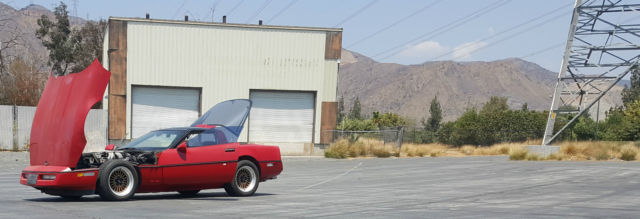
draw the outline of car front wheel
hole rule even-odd
[[[256,166],[253,162],[246,160],[241,160],[238,164],[233,180],[231,183],[225,185],[225,191],[231,196],[250,196],[254,194],[258,187],[259,183],[259,174],[258,170]]]
[[[126,200],[132,197],[134,194],[138,185],[138,174],[132,164],[123,160],[110,160],[101,165],[98,180],[97,192],[105,200],[117,201]]]

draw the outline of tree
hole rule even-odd
[[[375,130],[377,129],[376,125],[371,121],[373,120],[362,120],[350,118],[345,118],[337,127],[338,130],[351,131],[368,131]]]
[[[625,118],[629,123],[626,130],[626,139],[624,140],[635,141],[640,140],[640,100],[635,100],[634,102],[629,104],[624,111],[624,116]]]
[[[425,130],[432,131],[430,132],[435,132],[439,129],[441,121],[442,121],[442,111],[441,106],[437,98],[437,96],[435,96],[432,100],[430,104],[429,113],[430,113],[430,117],[424,122],[423,123]]]
[[[352,107],[349,113],[349,117],[353,119],[362,119],[361,112],[361,105],[358,97],[355,98],[357,99],[355,99]]]
[[[626,106],[635,102],[633,101],[640,100],[640,70],[639,68],[635,68],[629,73],[631,73],[630,82],[630,87],[625,86],[621,94],[622,96],[622,100],[625,106]]]
[[[525,102],[521,107],[521,111],[527,112],[528,111],[529,111],[528,107],[528,103]]]
[[[16,58],[14,54],[16,53],[15,49],[21,45],[22,39],[22,35],[19,30],[17,25],[11,27],[10,19],[0,19],[0,32],[6,33],[6,37],[0,38],[0,75],[3,75],[7,73],[10,63],[14,58]]]
[[[484,104],[484,105],[480,112],[481,113],[485,114],[490,113],[504,111],[509,110],[509,107],[507,103],[507,98],[505,97],[492,96],[488,102]]]
[[[75,62],[71,72],[79,72],[88,66],[97,58],[101,63],[102,59],[102,51],[104,38],[104,34],[107,23],[103,20],[98,21],[88,21],[80,29],[74,29],[72,36],[72,42],[76,46],[73,52]]]
[[[37,38],[42,40],[42,45],[49,50],[49,63],[52,67],[54,74],[61,75],[65,75],[75,60],[74,51],[75,46],[71,39],[71,30],[68,16],[67,5],[60,1],[60,5],[55,8],[54,13],[56,21],[54,22],[50,20],[46,15],[42,15],[37,21],[39,28],[36,32]]]
[[[5,105],[36,106],[38,102],[45,85],[47,73],[40,72],[33,62],[26,61],[19,57],[13,60],[8,69],[9,74],[0,75],[0,104]]]
[[[379,128],[381,129],[384,127],[398,127],[403,126],[407,124],[407,122],[398,115],[393,113],[387,113],[381,114],[378,112],[373,112],[372,122]]]
[[[465,144],[480,145],[480,133],[487,130],[481,130],[481,126],[482,122],[480,117],[475,108],[471,108],[466,111],[453,125],[453,129],[449,138],[449,143],[456,146],[460,146]]]
[[[344,96],[341,96],[339,99],[337,106],[337,123],[340,124],[343,120],[345,115],[344,110]]]

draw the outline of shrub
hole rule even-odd
[[[563,153],[569,155],[577,155],[578,153],[578,149],[574,144],[571,144],[567,145],[567,146],[563,148]]]
[[[523,160],[527,157],[528,151],[526,149],[520,148],[522,149],[517,149],[511,150],[510,155],[510,160]]]
[[[340,159],[347,158],[349,155],[349,142],[350,141],[342,139],[344,140],[340,140],[335,143],[331,144],[325,151],[325,157],[330,158],[335,158]]]
[[[556,153],[552,153],[554,154],[550,154],[547,158],[549,160],[556,160],[560,161],[563,160],[564,156],[562,154]]]
[[[373,155],[380,158],[386,158],[391,156],[392,155],[391,152],[388,151],[383,148],[376,148],[372,150]]]
[[[532,161],[537,161],[542,159],[538,156],[539,155],[534,154],[527,154],[526,157],[527,160]]]
[[[636,159],[636,157],[638,149],[637,147],[631,146],[627,145],[629,146],[625,146],[622,148],[620,154],[621,152],[620,159],[623,160],[628,161],[632,161]]]
[[[499,148],[499,152],[502,154],[509,154],[510,150],[510,148],[506,146],[503,146]]]
[[[359,141],[358,142],[348,145],[349,156],[352,157],[356,157],[366,155],[366,148],[365,144]]]
[[[610,158],[610,156],[608,150],[604,149],[598,149],[595,155],[595,159],[598,160],[609,160]]]
[[[461,146],[460,151],[463,153],[467,155],[472,155],[476,149],[476,147],[467,145],[462,147]]]

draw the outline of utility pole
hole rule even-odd
[[[576,0],[561,68],[558,74],[542,144],[543,146],[551,144],[561,133],[574,123],[594,105],[638,64],[640,55],[640,23],[634,21],[637,14],[632,12],[640,10],[640,4],[627,0],[614,1]],[[565,113],[576,114],[574,118],[554,133],[555,121],[559,115]],[[576,106],[577,110],[558,110],[562,106]],[[596,98],[587,98],[591,95]]]

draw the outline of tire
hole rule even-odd
[[[179,194],[183,196],[194,196],[199,193],[200,190],[190,190],[188,191],[178,191]]]
[[[100,196],[103,199],[111,201],[120,201],[127,200],[133,196],[139,184],[139,177],[137,171],[131,163],[123,160],[110,160],[101,165],[98,178],[97,192]]]
[[[235,173],[232,181],[224,186],[224,188],[228,195],[233,196],[250,196],[254,194],[259,186],[259,182],[260,174],[257,167],[253,162],[246,160],[242,160],[237,164],[237,169]]]

